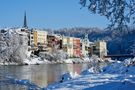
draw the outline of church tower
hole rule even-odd
[[[26,10],[24,14],[24,19],[23,28],[28,28],[27,23]]]

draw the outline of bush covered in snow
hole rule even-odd
[[[69,58],[68,57],[67,53],[61,50],[57,50],[51,53],[44,52],[40,52],[39,55],[42,59],[45,59],[49,61],[56,61],[54,62],[63,61],[65,59]]]
[[[101,68],[106,64],[106,62],[100,58],[94,55],[90,58],[89,59],[88,70],[86,70],[83,72],[81,73],[97,73],[101,72]]]
[[[117,61],[108,65],[102,69],[104,71],[102,72],[109,73],[113,73],[126,74],[133,74],[134,73],[135,75],[135,70],[134,72],[135,66],[135,58],[131,59],[127,59],[123,61]]]

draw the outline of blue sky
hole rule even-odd
[[[27,17],[28,25],[29,27],[44,28],[50,28],[55,29],[67,27],[67,28],[76,27],[100,27],[102,28],[107,27],[108,23],[108,21],[103,17],[98,15],[94,15],[92,14],[85,8],[80,9],[81,7],[80,3],[79,5],[79,0],[0,0],[0,27],[21,27],[23,23],[24,10],[25,11],[27,12]]]

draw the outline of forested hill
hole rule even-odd
[[[89,28],[78,27],[74,28],[69,28],[71,29],[64,28],[59,30],[55,30],[55,33],[63,35],[76,37],[83,38],[84,38],[84,36],[87,32],[90,41],[103,40],[105,40],[107,42],[108,54],[129,54],[135,52],[135,28],[131,27],[127,30],[104,30],[97,28]]]

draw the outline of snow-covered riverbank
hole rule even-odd
[[[128,59],[124,61],[121,62],[119,61],[112,62],[105,66],[101,67],[99,67],[99,63],[100,63],[98,59],[89,59],[91,62],[88,69],[85,70],[80,73],[80,74],[68,72],[62,75],[59,80],[51,84],[50,84],[46,87],[39,87],[39,86],[35,84],[37,83],[33,84],[32,83],[32,82],[28,80],[21,80],[10,77],[5,77],[8,82],[2,82],[10,84],[9,83],[17,85],[24,86],[31,88],[33,89],[31,90],[134,90],[135,86],[135,58],[133,59]]]
[[[34,65],[47,64],[55,64],[59,63],[64,64],[64,63],[69,64],[74,64],[85,63],[89,63],[90,61],[90,59],[86,58],[84,59],[76,58],[62,59],[64,60],[51,61],[44,59],[43,61],[39,56],[38,58],[28,59],[24,59],[23,63],[21,64],[20,64],[13,62],[8,62],[0,63],[0,65]]]
[[[48,85],[47,90],[134,90],[135,86],[135,59],[129,59],[122,62],[115,62],[105,67],[100,70],[102,72],[95,72],[94,67],[91,67],[91,68],[84,71],[79,75],[75,75],[77,77],[75,78],[73,74],[68,73],[63,75],[61,80],[52,84]]]
[[[99,58],[96,56],[94,56],[90,58],[67,58],[69,59],[62,58],[59,60],[48,60],[44,58],[39,57],[35,56],[37,57],[33,57],[24,59],[22,63],[12,62],[5,62],[7,61],[3,62],[0,62],[0,65],[33,65],[48,64],[52,64],[59,63],[64,64],[64,63],[68,64],[72,64],[87,63],[95,61],[98,62],[110,61],[110,59],[102,60],[104,59]]]

